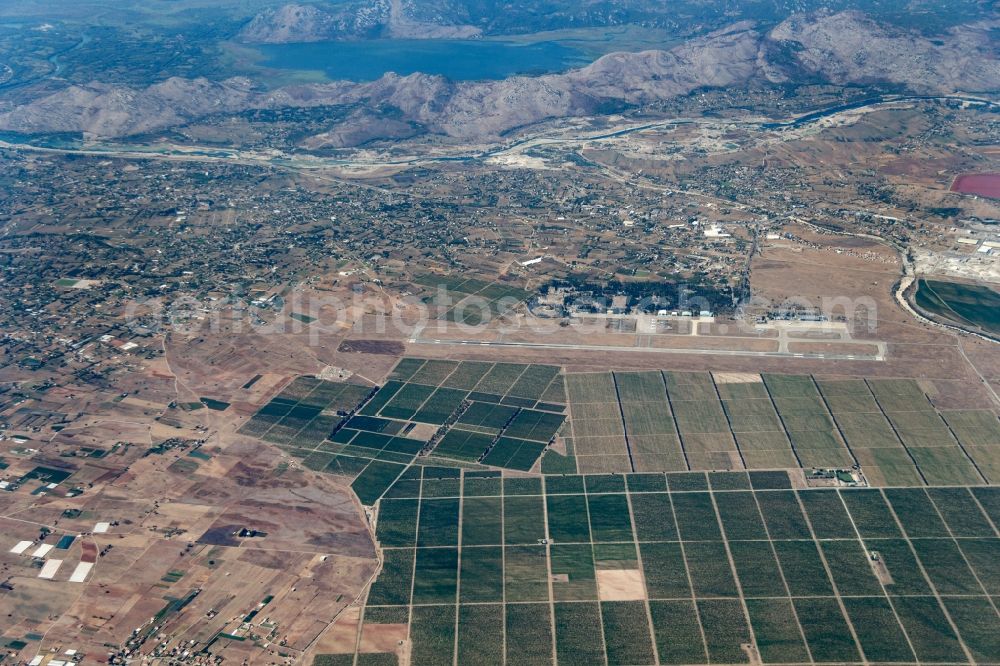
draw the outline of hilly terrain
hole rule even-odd
[[[369,127],[358,135],[359,142],[382,136],[376,117],[390,118],[388,136],[398,135],[400,122],[428,133],[466,141],[494,140],[513,129],[548,119],[590,115],[607,108],[642,107],[704,89],[811,82],[844,85],[880,84],[917,94],[983,93],[1000,89],[1000,64],[995,37],[997,20],[953,27],[933,38],[880,22],[857,11],[836,13],[796,14],[770,29],[749,21],[740,21],[667,50],[609,54],[586,67],[558,74],[491,81],[456,82],[419,73],[403,77],[390,73],[370,83],[339,82],[293,85],[266,91],[247,78],[221,80],[175,77],[143,88],[96,81],[52,90],[50,85],[0,113],[0,129],[22,133],[82,132],[107,138],[159,131],[211,115],[237,114],[252,109],[312,108],[363,105]],[[337,124],[358,119],[349,115],[345,121],[333,119],[326,131],[340,137],[352,135]]]
[[[249,43],[278,43],[389,37],[424,38],[517,35],[553,30],[632,25],[663,28],[690,36],[702,34],[723,23],[749,19],[773,26],[794,12],[822,10],[836,12],[862,8],[879,20],[906,27],[935,31],[989,14],[989,3],[973,0],[960,0],[945,4],[922,0],[885,0],[871,4],[854,0],[797,1],[787,0],[745,0],[741,2],[710,2],[703,0],[680,0],[667,3],[654,0],[531,0],[516,3],[487,0],[460,2],[453,0],[396,0],[304,2],[300,1],[266,8],[255,15],[241,30],[238,38]]]

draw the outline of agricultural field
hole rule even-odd
[[[371,392],[370,387],[321,380],[311,377],[298,377],[264,406],[240,429],[240,433],[260,438],[271,443],[299,448],[314,448],[342,423],[346,414],[354,410]]]
[[[389,381],[362,410],[362,414],[408,418],[415,422],[437,426],[430,443],[432,459],[526,471],[532,469],[565,420],[560,370],[557,366],[403,359],[393,372]]]
[[[423,301],[437,309],[438,318],[473,326],[479,325],[506,313],[532,296],[532,292],[506,284],[481,280],[462,276],[454,277],[428,274],[417,277],[413,282],[424,288]]]
[[[616,393],[615,379],[612,373],[576,373],[566,375],[565,383],[571,411],[572,448],[575,453],[576,469],[589,473],[630,471],[634,463],[630,456],[630,451],[625,433],[622,413]]]
[[[1000,482],[1000,422],[990,410],[936,410],[916,381],[908,379],[817,379],[807,375],[649,371],[577,373],[565,374],[571,420],[563,430],[574,456],[560,462],[558,471],[582,473],[760,469],[847,469],[859,465],[872,485],[974,485]]]
[[[356,631],[360,633],[341,654],[323,655],[324,663],[398,663],[397,651],[405,651],[413,664],[671,664],[993,663],[1000,652],[1000,617],[996,600],[1000,590],[1000,487],[794,488],[788,473],[773,471],[684,472],[622,474],[517,476],[501,470],[464,470],[426,465],[411,467],[377,504],[374,532],[384,562],[368,593]],[[383,633],[399,639],[391,645],[365,639]]]
[[[500,363],[457,362],[405,358],[397,365],[384,385],[377,389],[300,377],[264,406],[239,431],[278,445],[308,468],[348,478],[361,503],[371,506],[423,451],[420,464],[440,463],[528,471],[533,469],[566,420],[560,369],[555,366]],[[300,425],[309,417],[308,427]]]
[[[920,384],[912,380],[658,371],[568,372],[552,365],[403,358],[376,389],[298,377],[240,430],[273,442],[308,468],[346,477],[370,516],[382,564],[353,620],[336,631],[356,634],[327,643],[316,663],[345,664],[590,664],[886,664],[995,662],[1000,650],[1000,487],[1000,422],[991,410],[937,410]],[[860,486],[814,487],[800,468],[851,469],[857,465],[865,476]]]
[[[371,507],[411,464],[558,474],[620,474],[658,472],[860,468],[870,486],[966,486],[995,484],[1000,477],[1000,422],[990,410],[937,410],[916,381],[905,379],[830,379],[799,375],[652,371],[566,373],[552,365],[418,359],[402,358],[381,387],[372,388],[299,376],[264,406],[239,431],[278,445],[311,469],[347,477],[362,503]]]

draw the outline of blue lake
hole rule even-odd
[[[333,80],[372,81],[389,72],[405,75],[417,72],[441,75],[453,80],[501,79],[516,74],[535,75],[563,71],[588,64],[593,60],[582,52],[555,42],[519,43],[482,40],[405,40],[388,39],[352,42],[327,42],[269,45],[259,47],[265,58],[259,65],[279,69],[320,71]]]

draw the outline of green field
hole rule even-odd
[[[914,298],[917,305],[929,312],[953,321],[961,325],[979,329],[994,334],[1000,334],[1000,293],[986,286],[921,279],[918,283]]]
[[[384,562],[365,601],[364,624],[406,624],[414,663],[714,664],[718,663],[817,664],[997,663],[1000,659],[1000,489],[990,485],[999,469],[1000,422],[991,410],[937,410],[921,384],[908,379],[836,379],[775,375],[716,378],[707,373],[660,372],[562,373],[557,366],[403,359],[380,389],[299,377],[242,426],[241,432],[274,442],[308,468],[347,478],[360,501],[371,508]],[[798,467],[848,468],[857,463],[872,487],[804,488]],[[396,654],[324,656],[358,664],[396,663]]]
[[[533,468],[566,420],[562,378],[558,366],[405,358],[396,365],[385,384],[376,390],[300,377],[256,414],[240,431],[276,443],[302,459],[307,467],[353,478],[355,491],[365,504],[374,504],[402,470],[397,465],[408,466],[422,449],[429,449],[433,462],[472,465],[526,471]],[[436,428],[434,436],[417,439],[411,434],[417,426]]]
[[[431,663],[503,663],[712,664],[749,663],[748,645],[764,664],[993,663],[1000,652],[1000,618],[995,605],[1000,586],[1000,489],[944,487],[893,489],[793,489],[785,472],[688,473],[527,477],[488,476],[481,472],[444,473],[442,468],[425,468],[421,479],[411,474],[410,498],[381,500],[375,532],[385,555],[384,569],[372,586],[365,607],[366,623],[408,623],[413,652]],[[632,580],[622,588],[609,581]],[[872,565],[875,552],[883,575]]]
[[[735,381],[725,377],[718,381],[710,373],[649,372],[573,373],[565,375],[571,418],[563,433],[572,439],[574,454],[570,459],[552,457],[552,470],[565,471],[574,463],[580,473],[806,468],[845,469],[859,464],[872,485],[958,485],[992,483],[1000,478],[1000,422],[991,410],[937,411],[915,379],[816,380],[809,376],[775,375],[745,375]]]
[[[487,322],[494,318],[505,314],[532,296],[531,292],[512,285],[456,276],[447,276],[431,274],[424,274],[414,279],[414,283],[423,288],[422,300],[437,309],[437,317],[474,326]],[[442,302],[439,297],[446,295],[450,302]]]
[[[354,384],[325,381],[310,377],[297,377],[280,393],[265,405],[245,424],[240,429],[239,433],[261,438],[271,443],[305,449],[314,449],[344,421],[341,414],[353,412],[357,407],[371,392],[371,388]],[[208,401],[211,408],[218,409],[223,403]]]

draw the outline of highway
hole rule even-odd
[[[309,155],[278,153],[271,151],[244,150],[217,146],[165,144],[143,145],[110,142],[59,146],[33,144],[26,135],[23,141],[0,140],[0,148],[47,153],[88,155],[98,157],[117,157],[127,159],[160,159],[203,162],[222,162],[306,171],[336,168],[416,167],[434,163],[465,162],[518,153],[535,146],[599,143],[650,130],[662,130],[688,124],[717,125],[721,122],[714,118],[673,118],[648,122],[628,122],[616,127],[595,131],[574,132],[572,128],[546,129],[536,135],[529,134],[509,143],[472,151],[467,146],[451,152],[401,157],[382,156],[375,159],[335,159]],[[888,104],[932,100],[950,100],[981,104],[994,108],[999,104],[991,99],[961,95],[927,96],[885,95],[847,105],[837,105],[781,121],[759,118],[723,121],[728,125],[736,125],[748,131],[770,131],[796,127],[838,114],[878,108]],[[661,186],[662,191],[713,198],[686,190],[673,190]],[[730,200],[717,199],[726,205],[740,205]]]

